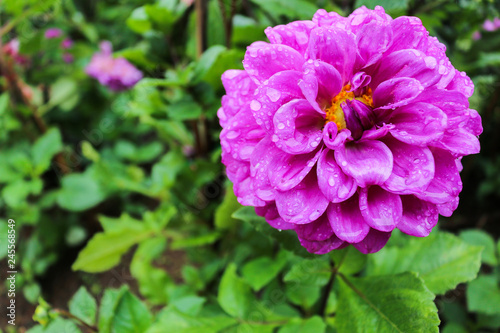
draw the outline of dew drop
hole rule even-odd
[[[274,102],[278,101],[281,96],[281,93],[277,90],[272,88],[268,88],[266,92],[266,94],[271,101]]]
[[[261,108],[261,104],[260,102],[256,100],[252,100],[250,104],[250,108],[254,111],[259,111]]]

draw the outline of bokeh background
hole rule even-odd
[[[11,328],[1,310],[0,328],[7,332],[178,332],[196,327],[199,332],[301,332],[336,332],[337,300],[330,291],[331,283],[321,273],[325,263],[349,259],[345,274],[362,277],[380,270],[376,264],[386,260],[400,263],[426,248],[423,242],[395,233],[388,246],[392,250],[368,257],[352,250],[316,257],[305,254],[292,234],[267,229],[264,221],[237,203],[220,161],[219,126],[216,114],[224,90],[219,76],[227,69],[241,68],[246,46],[257,40],[266,40],[264,28],[301,19],[310,19],[319,7],[346,15],[359,6],[382,5],[391,16],[412,15],[419,17],[428,31],[446,45],[451,64],[470,75],[476,87],[469,105],[482,116],[481,154],[463,158],[461,203],[452,217],[440,219],[439,227],[444,235],[454,234],[451,247],[442,246],[441,254],[463,253],[458,259],[443,259],[449,268],[474,266],[464,258],[479,253],[477,246],[482,246],[480,277],[474,273],[448,293],[434,291],[443,332],[497,332],[500,326],[500,61],[500,2],[483,0],[431,1],[347,0],[4,0],[0,2],[0,268],[6,276],[8,219],[16,220],[16,326]],[[272,291],[280,291],[282,296],[271,311],[245,322],[247,304],[272,300]],[[2,310],[7,306],[7,286],[3,277],[0,286]],[[96,77],[87,68],[95,61],[103,72]],[[306,280],[295,273],[306,264],[310,265]],[[106,57],[105,45],[113,47]]]

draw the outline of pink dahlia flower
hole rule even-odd
[[[98,80],[103,85],[107,86],[114,91],[120,91],[128,89],[134,86],[142,77],[142,72],[137,69],[129,62],[124,58],[113,58],[112,53],[112,46],[110,42],[106,41],[100,44],[100,52],[94,54],[89,64],[86,68],[86,73]]]
[[[483,24],[483,29],[486,31],[495,31],[497,28],[494,22],[490,20],[486,20]]]
[[[469,108],[468,98],[473,94],[473,84],[466,74],[455,69],[445,55],[445,47],[427,32],[417,17],[402,17],[391,19],[381,6],[372,11],[363,6],[346,18],[320,9],[310,21],[300,21],[265,29],[270,42],[256,42],[248,47],[244,60],[244,70],[227,70],[221,78],[227,93],[218,112],[221,126],[222,161],[240,204],[252,206],[275,229],[294,229],[302,245],[312,253],[322,254],[351,244],[363,253],[376,252],[384,246],[395,227],[412,236],[425,237],[437,223],[439,215],[450,216],[458,204],[458,196],[462,188],[460,176],[462,156],[480,152],[478,136],[483,130],[478,112]]]
[[[62,32],[60,29],[56,28],[50,28],[45,31],[45,38],[47,39],[51,39],[58,38],[62,36]]]

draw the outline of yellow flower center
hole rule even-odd
[[[356,97],[354,92],[350,91],[351,89],[351,84],[347,84],[342,88],[341,92],[332,99],[331,106],[325,110],[326,112],[326,120],[325,124],[329,122],[333,122],[337,125],[338,131],[346,128],[346,122],[344,113],[340,105],[347,100],[351,101],[355,99],[363,103],[368,106],[373,107],[372,92],[371,88],[367,88],[364,93],[360,96]]]

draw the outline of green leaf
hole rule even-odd
[[[469,331],[463,326],[461,324],[455,323],[452,322],[445,325],[441,332],[442,333],[468,333]]]
[[[130,16],[126,21],[127,26],[133,31],[140,34],[144,33],[151,30],[152,26],[151,22],[150,22],[144,6],[142,6],[137,8],[132,12]]]
[[[120,261],[121,256],[125,253],[134,245],[148,238],[151,234],[151,230],[146,229],[140,230],[136,228],[124,228],[114,231],[94,234],[96,235],[88,242],[86,246],[79,254],[76,260],[72,266],[72,270],[81,270],[92,273],[105,271],[117,265]]]
[[[182,333],[215,333],[222,332],[222,330],[233,325],[237,324],[237,320],[229,317],[219,315],[208,317],[192,316],[185,314],[173,307],[174,308],[167,308],[158,314],[158,320],[147,331],[147,333],[165,333],[167,327],[169,332]]]
[[[83,174],[72,174],[65,176],[62,180],[62,187],[58,195],[57,200],[58,204],[63,208],[72,211],[84,211],[98,204],[107,197],[96,180],[91,177],[89,173],[85,173]]]
[[[215,226],[219,229],[225,229],[233,227],[237,225],[238,221],[232,217],[232,214],[240,208],[241,208],[241,204],[237,201],[236,195],[235,197],[232,187],[229,182],[226,187],[225,194],[224,198],[222,202],[217,208],[215,212],[214,220]]]
[[[492,275],[483,275],[474,280],[469,283],[466,293],[468,307],[469,311],[478,312],[489,315],[500,314],[500,288],[499,283],[496,277]]]
[[[307,319],[303,319],[295,318],[278,330],[278,333],[308,333],[312,332],[317,333],[321,333],[325,332],[326,326],[321,317],[317,316],[312,317]]]
[[[493,237],[487,233],[481,230],[466,230],[461,232],[459,236],[470,245],[481,246],[485,247],[482,253],[482,262],[483,262],[491,266],[497,265],[497,259],[495,253],[495,243]]]
[[[394,1],[392,0],[356,0],[355,4],[355,8],[357,8],[363,6],[363,5],[370,9],[374,9],[376,5],[377,6],[382,6],[386,12],[392,12],[390,13],[405,11],[408,6],[409,0]]]
[[[310,19],[314,15],[318,8],[314,5],[307,1],[301,0],[250,0],[259,6],[264,10],[274,17],[279,19],[279,16],[285,16],[289,18]]]
[[[174,250],[191,247],[196,247],[211,244],[218,240],[221,236],[220,232],[216,231],[210,233],[204,234],[200,236],[197,236],[184,239],[179,239],[172,242],[171,248]]]
[[[331,258],[335,264],[335,266],[339,266],[337,271],[348,275],[352,275],[360,272],[364,268],[367,261],[368,256],[358,251],[354,248],[349,246],[349,247],[343,249],[330,252],[329,254]]]
[[[370,256],[367,267],[367,275],[375,275],[394,274],[409,271],[417,272],[424,281],[427,287],[436,294],[442,294],[449,290],[453,289],[460,283],[466,282],[475,278],[480,267],[482,248],[468,244],[457,237],[445,232],[434,232],[426,238],[409,238],[404,247],[387,246],[377,253]]]
[[[89,294],[85,287],[83,286],[78,289],[69,302],[69,311],[74,315],[79,318],[86,323],[90,325],[94,325],[96,318],[97,308],[97,304],[93,296]]]
[[[51,93],[50,98],[48,103],[45,107],[45,113],[49,109],[56,106],[64,103],[71,99],[76,95],[78,95],[78,85],[75,80],[69,77],[60,77],[56,82],[52,84],[51,89]]]
[[[225,312],[234,317],[245,318],[249,313],[251,309],[252,303],[255,299],[248,284],[236,274],[236,265],[232,263],[227,266],[227,267],[223,275],[219,286],[218,297],[217,297],[219,304]]]
[[[167,110],[168,114],[171,119],[180,121],[197,119],[202,113],[202,108],[198,103],[191,101],[182,101],[177,103],[170,105]]]
[[[194,69],[193,76],[193,82],[196,83],[203,79],[203,78],[208,72],[215,63],[217,59],[223,52],[227,50],[225,46],[219,45],[215,45],[206,50],[200,58],[196,64]]]
[[[104,292],[99,309],[99,318],[98,327],[100,333],[111,333],[111,329],[113,320],[118,306],[123,296],[127,292],[127,288],[125,286],[118,290],[112,289],[106,289]]]
[[[51,128],[33,144],[32,149],[32,155],[33,163],[35,168],[35,172],[38,176],[48,169],[51,161],[54,155],[55,155],[63,149],[62,138],[59,129],[55,128]]]
[[[114,150],[117,156],[132,162],[139,163],[144,163],[149,162],[157,158],[161,154],[163,150],[163,146],[160,142],[156,141],[151,142],[146,144],[142,144],[140,147],[136,147],[132,142],[124,140],[119,140],[116,145]]]
[[[188,315],[197,316],[206,300],[205,298],[197,296],[191,295],[193,296],[187,296],[175,299],[170,302],[170,305],[178,309],[179,311]]]
[[[291,269],[284,277],[284,281],[287,282],[291,281],[306,285],[323,286],[327,284],[332,274],[333,270],[328,261],[326,257],[314,259],[302,259],[297,263],[293,265]]]
[[[116,308],[111,327],[112,327],[112,332],[129,333],[140,333],[145,332],[151,326],[152,320],[152,316],[148,309],[139,299],[128,291],[126,291],[121,298]]]
[[[305,309],[311,309],[316,303],[320,299],[321,293],[321,287],[313,285],[306,285],[294,282],[286,284],[286,289],[285,293],[288,298],[292,303],[301,307]]]
[[[336,316],[337,329],[339,333],[361,333],[410,332],[438,332],[439,319],[436,306],[433,301],[434,295],[427,289],[422,280],[413,273],[405,273],[396,275],[358,278],[346,277],[342,275],[337,279],[339,292],[338,305]]]
[[[172,282],[166,271],[152,265],[153,260],[163,254],[166,248],[167,241],[163,236],[161,237],[151,238],[140,243],[134,255],[130,265],[131,274],[137,279],[140,292],[150,301],[155,304],[166,304],[168,300],[167,288]]]
[[[276,258],[277,259],[272,259],[268,257],[260,257],[249,262],[244,265],[242,269],[242,276],[252,288],[253,290],[258,291],[267,284],[278,275],[280,271],[284,268],[287,262],[288,257],[287,252],[281,251]]]

